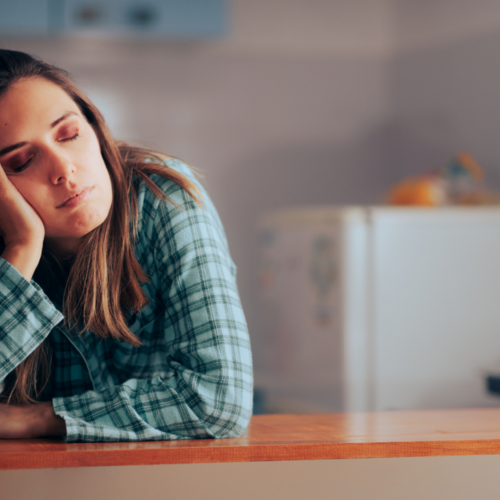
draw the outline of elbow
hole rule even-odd
[[[242,436],[246,429],[250,420],[251,412],[248,412],[248,415],[240,415],[237,417],[217,416],[215,420],[208,423],[207,431],[210,437],[219,439],[222,438],[234,438]]]
[[[253,394],[253,382],[251,376],[245,383],[241,380],[229,380],[224,377],[225,380],[221,381],[218,385],[219,390],[217,392],[220,396],[213,398],[210,403],[206,403],[202,405],[203,409],[201,419],[208,435],[213,438],[232,438],[241,436],[245,431],[249,423],[252,414]]]

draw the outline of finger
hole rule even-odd
[[[16,189],[17,190],[14,185],[10,180],[8,177],[8,175],[0,163],[0,192],[4,195],[9,194],[9,190],[12,194],[12,189]]]
[[[0,165],[0,189],[4,190],[5,188],[8,184],[6,184],[10,182],[1,164]]]
[[[0,182],[1,182],[10,177],[18,176],[20,174],[17,172],[13,171],[8,168],[3,167],[1,163],[0,164]]]
[[[0,183],[4,183],[8,181],[8,176],[7,172],[6,172],[4,167],[0,164]]]

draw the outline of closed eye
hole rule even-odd
[[[29,165],[32,160],[36,157],[36,154],[35,154],[26,161],[26,162],[19,166],[15,168],[11,168],[14,173],[20,173],[26,169]]]
[[[76,133],[76,134],[70,137],[65,138],[61,139],[59,139],[59,142],[67,142],[75,140],[79,137],[79,132]]]

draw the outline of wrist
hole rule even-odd
[[[11,242],[5,242],[5,250],[15,251],[21,253],[37,253],[37,252],[41,253],[43,246],[44,240],[36,238],[31,240]]]
[[[2,254],[2,257],[12,265],[29,281],[31,281],[34,272],[40,260],[43,246],[43,242],[35,241],[23,244],[15,244],[7,245]]]
[[[58,436],[62,436],[66,435],[66,427],[64,419],[58,416],[54,412],[52,402],[37,403],[39,404],[30,405],[33,412],[33,419],[31,428],[32,430],[32,437]]]

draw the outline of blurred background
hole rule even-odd
[[[317,411],[498,405],[496,397],[487,393],[486,376],[500,370],[500,277],[497,258],[500,251],[500,216],[490,197],[477,208],[452,207],[451,198],[423,204],[445,207],[379,209],[392,185],[446,165],[459,152],[468,151],[481,167],[481,175],[473,179],[493,193],[500,185],[500,4],[493,0],[99,0],[0,0],[0,46],[32,53],[67,70],[101,110],[117,138],[152,147],[183,159],[203,172],[205,186],[220,212],[238,270],[238,283],[251,334],[256,371],[256,411]],[[442,189],[443,175],[433,176],[434,188]],[[319,211],[301,211],[296,207],[329,206]],[[414,223],[416,231],[403,232]]]

